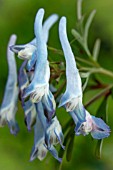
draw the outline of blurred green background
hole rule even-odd
[[[23,44],[29,42],[34,36],[34,32],[33,28],[34,24],[34,19],[37,11],[41,6],[46,10],[45,17],[46,18],[53,13],[57,13],[60,17],[64,15],[68,18],[68,33],[70,41],[73,38],[71,34],[71,29],[75,28],[76,18],[76,0],[56,0],[58,1],[50,0],[0,0],[0,103],[2,102],[2,98],[4,93],[5,83],[6,83],[8,70],[7,66],[6,53],[7,45],[10,35],[14,33],[18,36],[17,44]],[[42,163],[38,160],[32,161],[34,162],[29,162],[29,157],[30,153],[33,143],[33,132],[28,133],[24,124],[24,115],[19,102],[18,107],[17,119],[19,123],[20,127],[20,133],[15,137],[10,134],[8,127],[0,128],[0,170],[56,170],[58,165],[49,153],[47,157]],[[91,49],[97,37],[101,38],[102,42],[101,50],[99,60],[102,66],[108,69],[113,70],[113,30],[113,22],[112,18],[113,12],[113,0],[101,0],[97,1],[93,0],[84,0],[83,5],[83,11],[88,14],[92,9],[96,9],[97,13],[91,28],[90,31],[90,36],[89,40]],[[75,138],[75,142],[73,151],[72,160],[68,163],[64,161],[62,168],[64,170],[76,170],[113,170],[113,137],[111,132],[111,136],[106,140],[105,138],[102,153],[102,158],[99,160],[95,158],[94,153],[96,141],[92,141],[90,135],[86,137],[80,136]],[[49,45],[53,47],[60,48],[59,40],[58,35],[58,24],[55,24],[50,34]],[[113,115],[113,107],[112,105],[113,101],[111,97],[109,97],[108,107],[108,111],[109,115],[108,122],[112,131],[113,125]],[[95,114],[102,99],[101,99],[88,108],[91,114]],[[61,123],[64,124],[65,113],[62,109],[58,109],[57,114]],[[95,91],[90,91],[85,93],[84,104],[90,97],[94,95]],[[19,68],[21,61],[16,57],[17,63]],[[57,54],[51,53],[51,57],[57,57]],[[68,113],[66,118],[69,119]],[[59,61],[61,56],[58,56]]]

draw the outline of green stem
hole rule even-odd
[[[59,95],[65,86],[66,84],[66,80],[65,80],[62,85],[61,85],[57,91],[54,96],[55,98],[56,99]]]
[[[86,60],[81,58],[76,57],[77,59],[78,60],[82,62],[86,63],[92,66],[93,66],[97,67],[92,69],[87,67],[83,67],[79,70],[82,71],[90,71],[92,73],[101,73],[108,76],[113,78],[113,72],[105,69],[101,67],[100,66],[96,61],[95,62],[91,56],[90,59],[92,62]],[[48,49],[60,55],[64,55],[63,54],[62,50],[56,49],[52,47],[48,47]]]
[[[85,104],[85,107],[87,107],[93,103],[95,101],[104,95],[108,92],[109,92],[109,91],[113,86],[113,84],[112,84],[108,86],[103,90],[101,91],[97,94],[90,100]]]

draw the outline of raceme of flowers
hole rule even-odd
[[[31,153],[30,161],[31,161],[38,157],[39,160],[43,160],[49,151],[60,163],[63,159],[58,157],[58,153],[55,147],[57,144],[61,144],[62,149],[66,149],[63,145],[64,138],[61,125],[60,124],[56,114],[56,104],[55,99],[49,84],[50,76],[50,69],[49,65],[48,56],[47,44],[49,36],[49,30],[58,19],[58,15],[55,14],[51,15],[43,24],[44,13],[44,9],[40,8],[37,13],[34,24],[34,30],[35,38],[30,42],[26,44],[20,45],[15,45],[16,39],[16,35],[12,35],[9,42],[7,52],[7,58],[9,70],[9,73],[4,96],[2,104],[0,110],[0,126],[8,125],[11,133],[15,135],[19,132],[19,128],[18,124],[15,119],[15,115],[17,110],[18,95],[19,96],[24,112],[25,120],[28,131],[30,131],[33,127],[34,131],[34,144]],[[61,97],[59,107],[63,106],[73,119],[75,123],[75,135],[87,135],[90,133],[93,138],[98,139],[102,139],[110,135],[110,129],[108,125],[100,118],[90,115],[88,111],[84,107],[82,103],[82,98],[83,96],[81,79],[77,68],[75,59],[68,40],[66,28],[66,17],[61,17],[59,24],[59,36],[64,55],[66,62],[66,89],[65,93]],[[18,77],[17,75],[15,57],[14,53],[16,53],[20,59],[24,60],[19,70]]]

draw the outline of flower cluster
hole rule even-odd
[[[56,104],[55,99],[49,84],[50,76],[50,69],[49,65],[48,56],[47,44],[49,35],[49,31],[53,24],[58,20],[58,16],[55,14],[51,15],[43,24],[44,13],[44,9],[39,9],[36,15],[34,27],[35,38],[30,42],[26,44],[20,45],[15,45],[16,38],[15,34],[11,36],[8,46],[8,52],[7,57],[9,69],[9,74],[5,91],[3,102],[1,106],[0,113],[0,126],[8,125],[12,134],[16,135],[19,131],[19,127],[15,119],[15,115],[17,110],[17,106],[18,96],[19,96],[24,111],[25,117],[25,121],[27,128],[29,131],[34,127],[34,144],[31,153],[30,161],[31,161],[37,158],[42,161],[46,156],[47,152],[50,152],[60,163],[62,159],[59,157],[55,146],[59,143],[64,150],[63,142],[64,138],[61,126],[59,122],[55,113],[56,111]],[[80,76],[77,68],[75,59],[72,51],[67,37],[66,26],[66,17],[61,17],[59,25],[59,35],[61,44],[64,54],[66,62],[66,89],[65,93],[61,97],[59,107],[63,106],[73,119],[76,125],[75,130],[75,134],[78,135],[83,134],[84,136],[91,133],[92,137],[96,139],[102,139],[109,136],[110,132],[109,128],[103,120],[89,114],[84,107],[82,103],[82,85]],[[24,60],[19,70],[18,78],[17,76],[16,65],[14,53],[16,53],[20,59]]]

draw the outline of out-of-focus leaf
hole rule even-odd
[[[84,43],[87,44],[88,35],[89,29],[90,27],[96,12],[96,10],[93,10],[90,14],[85,25],[84,34]]]
[[[107,121],[107,110],[106,112],[107,108],[107,101],[108,101],[106,97],[105,97],[102,102],[97,111],[97,112],[96,116],[102,118],[106,123]],[[98,139],[95,151],[95,155],[99,160],[101,158],[101,154],[102,150],[103,139],[99,140]]]
[[[74,131],[70,138],[70,140],[67,147],[66,156],[66,160],[69,161],[71,160],[73,150],[74,144],[74,138],[75,136]]]
[[[113,88],[111,88],[111,94],[113,100]]]
[[[100,39],[97,39],[94,45],[93,52],[93,58],[96,62],[97,61],[100,49],[100,45],[101,43]]]
[[[100,159],[101,157],[102,148],[103,140],[101,139],[102,140],[98,140],[97,143],[95,151],[95,154],[96,158]]]
[[[81,20],[82,16],[82,1],[84,0],[78,0],[77,3],[77,16],[78,20]]]
[[[102,118],[106,123],[107,119],[106,109],[107,107],[107,98],[105,97],[99,107],[97,111],[96,116]]]
[[[83,39],[79,33],[79,32],[74,29],[72,29],[71,32],[72,34],[81,45],[83,46]]]

